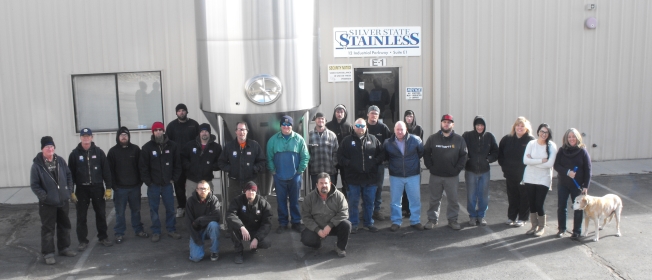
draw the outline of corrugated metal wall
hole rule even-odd
[[[452,113],[456,120],[456,132],[470,131],[473,117],[479,113],[487,117],[488,127],[498,138],[507,133],[517,115],[525,115],[535,126],[544,121],[552,125],[555,141],[559,144],[566,127],[576,127],[586,134],[586,143],[598,145],[589,149],[594,160],[652,158],[652,148],[647,144],[651,131],[645,125],[652,117],[652,111],[646,109],[652,100],[652,80],[646,77],[652,73],[651,27],[652,3],[644,0],[616,1],[557,0],[553,1],[517,0],[356,0],[319,1],[322,72],[321,76],[322,104],[319,109],[329,116],[336,103],[353,104],[353,83],[327,83],[326,64],[349,63],[357,67],[369,67],[369,58],[333,58],[332,27],[405,26],[422,26],[422,57],[389,57],[387,67],[400,67],[400,91],[410,86],[424,87],[424,101],[401,101],[400,111],[413,109],[429,135],[438,129],[441,113]],[[190,117],[202,122],[206,118],[199,112],[193,1],[179,0],[98,1],[64,0],[55,1],[15,0],[4,1],[0,14],[0,85],[2,128],[0,154],[0,187],[28,185],[30,161],[38,151],[40,136],[50,135],[55,138],[58,153],[66,157],[79,140],[75,133],[70,74],[162,70],[165,122],[174,119],[174,106],[181,101],[189,106]],[[94,141],[106,150],[114,144],[114,134],[98,134]],[[592,16],[598,19],[597,30],[584,29],[584,20]],[[148,140],[150,133],[134,133],[133,142],[141,145]],[[586,10],[585,5],[591,3],[598,5],[595,10]]]
[[[555,142],[561,144],[563,134],[568,127],[575,127],[586,134],[585,141],[588,145],[596,144],[597,148],[589,147],[593,160],[652,158],[652,150],[647,142],[651,131],[644,123],[652,118],[652,111],[647,108],[651,102],[652,46],[649,38],[652,38],[652,3],[644,0],[620,1],[547,1],[525,0],[493,1],[473,0],[441,0],[442,46],[442,111],[454,114],[458,131],[471,129],[473,117],[477,114],[487,116],[488,129],[499,137],[507,133],[517,116],[522,115],[530,119],[535,129],[542,121],[551,124]],[[584,28],[584,22],[590,16],[598,19],[597,29],[592,30]],[[596,4],[597,9],[587,10],[585,6],[590,3]]]
[[[181,102],[186,103],[189,109],[189,116],[201,122],[206,121],[199,109],[196,58],[196,41],[193,2],[182,0],[96,1],[76,0],[41,1],[29,0],[3,1],[0,11],[0,81],[2,129],[0,151],[0,171],[0,187],[29,185],[29,171],[33,157],[40,151],[40,138],[45,135],[53,136],[57,147],[56,153],[66,158],[80,140],[74,129],[74,114],[71,85],[71,74],[162,70],[165,123],[175,118],[174,106]],[[115,133],[95,134],[94,142],[106,151],[115,144]],[[132,142],[141,145],[150,139],[151,131],[141,133],[132,133]]]

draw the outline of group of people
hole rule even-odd
[[[265,153],[256,141],[247,137],[249,129],[246,122],[238,122],[235,127],[236,139],[222,146],[218,144],[209,124],[199,124],[188,117],[187,107],[180,103],[176,108],[177,118],[164,127],[162,122],[153,123],[151,139],[141,147],[131,143],[129,130],[123,126],[117,131],[116,142],[107,155],[94,144],[92,129],[85,128],[80,131],[80,143],[71,153],[67,162],[55,153],[54,140],[48,135],[41,139],[41,151],[34,159],[31,171],[31,188],[38,198],[41,221],[41,251],[47,264],[55,264],[54,236],[56,232],[58,253],[63,256],[75,256],[76,252],[70,248],[69,200],[77,204],[77,251],[84,251],[89,244],[86,214],[89,206],[93,204],[99,244],[113,246],[107,235],[105,200],[113,198],[116,211],[115,244],[124,243],[126,227],[125,214],[127,203],[131,211],[131,223],[135,236],[159,242],[162,232],[158,212],[161,199],[164,206],[167,235],[175,240],[182,237],[176,230],[176,218],[187,217],[190,235],[190,261],[201,261],[204,256],[204,240],[211,239],[210,260],[219,259],[220,224],[224,224],[235,246],[235,263],[243,263],[244,241],[253,252],[272,246],[267,237],[271,230],[272,208],[264,197],[258,195],[257,176],[267,168],[273,176],[277,199],[278,235],[290,228],[300,233],[302,244],[319,249],[323,239],[330,235],[337,236],[336,253],[341,257],[345,256],[349,234],[357,234],[359,229],[376,232],[375,220],[387,219],[380,213],[385,166],[390,174],[390,231],[399,231],[404,217],[409,218],[409,225],[416,230],[432,229],[438,224],[442,197],[445,190],[448,203],[446,217],[449,227],[460,230],[457,192],[460,172],[464,169],[467,188],[467,208],[471,225],[487,225],[485,218],[489,199],[489,164],[497,160],[505,175],[509,200],[508,225],[521,226],[530,220],[533,228],[527,234],[542,235],[546,222],[543,202],[551,184],[553,166],[559,174],[559,238],[565,234],[567,197],[574,198],[588,189],[591,163],[580,134],[573,128],[564,134],[563,145],[558,152],[547,123],[537,129],[538,139],[532,138],[530,122],[519,116],[510,133],[497,144],[494,136],[486,130],[485,120],[480,116],[473,119],[474,129],[461,135],[454,133],[454,116],[447,114],[441,117],[441,129],[423,142],[423,129],[417,123],[414,111],[406,110],[403,121],[396,122],[393,132],[379,120],[380,110],[375,104],[367,109],[367,119],[357,118],[352,127],[347,121],[347,108],[341,103],[335,107],[332,120],[328,122],[322,113],[314,114],[315,128],[309,132],[308,143],[292,129],[295,120],[288,115],[280,119],[280,131],[268,140]],[[213,193],[213,171],[223,170],[228,178],[226,221],[222,221],[221,203]],[[430,173],[428,186],[430,200],[425,226],[421,222],[421,158]],[[151,222],[151,235],[145,231],[140,220],[141,187],[146,184]],[[312,190],[300,203],[301,177],[308,168]],[[582,213],[576,210],[572,238],[579,237]],[[342,192],[335,188],[339,174],[342,181]],[[178,207],[175,212],[174,199],[176,193]],[[360,222],[360,203],[364,212]]]

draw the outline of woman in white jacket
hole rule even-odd
[[[552,137],[551,131],[548,124],[542,123],[537,130],[537,139],[531,141],[527,144],[524,155],[523,161],[526,166],[523,178],[524,187],[526,188],[530,204],[530,220],[533,227],[525,233],[537,236],[543,236],[546,223],[546,217],[543,206],[548,191],[551,190],[552,183],[553,167],[557,152],[557,147],[555,143],[551,141]]]

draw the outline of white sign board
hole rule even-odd
[[[421,56],[421,46],[422,36],[420,26],[413,26],[409,27],[339,27],[333,28],[334,57],[369,57],[392,56]]]
[[[406,100],[419,100],[423,99],[423,88],[421,87],[407,87],[406,90]]]
[[[328,64],[328,82],[353,82],[353,69],[352,64]]]

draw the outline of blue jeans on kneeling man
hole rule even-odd
[[[211,245],[210,249],[211,253],[219,253],[219,222],[211,221],[206,228],[200,231],[201,240],[201,244],[196,244],[191,237],[189,243],[190,255],[189,259],[194,262],[198,262],[202,260],[204,256],[204,242],[207,238],[211,240]]]

